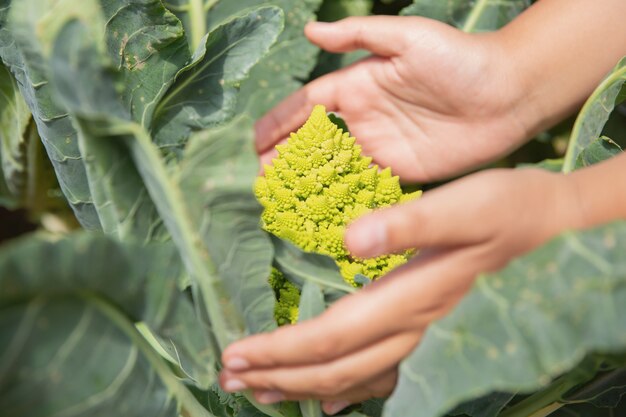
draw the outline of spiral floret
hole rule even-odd
[[[358,217],[375,209],[418,198],[422,191],[403,194],[398,177],[392,175],[389,168],[380,171],[378,167],[371,165],[372,158],[361,156],[361,148],[350,134],[337,127],[329,118],[324,107],[317,105],[306,122],[296,133],[292,133],[286,144],[277,146],[278,156],[270,166],[265,166],[265,176],[258,179],[255,188],[256,197],[265,208],[262,218],[263,228],[277,236],[290,241],[302,249],[328,255],[335,259],[346,282],[355,286],[354,275],[361,274],[374,280],[407,262],[411,253],[382,256],[372,259],[359,259],[350,256],[343,242],[346,226]],[[290,322],[292,318],[290,308],[282,307],[277,316],[284,322]],[[289,289],[286,293],[293,304],[294,298]]]

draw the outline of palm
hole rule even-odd
[[[363,148],[364,154],[371,156],[380,166],[389,166],[406,181],[426,181],[450,176],[495,159],[515,147],[527,134],[504,98],[515,96],[506,92],[512,85],[497,81],[499,76],[495,64],[494,53],[474,38],[442,24],[422,19],[403,19],[397,30],[402,32],[402,26],[420,23],[422,32],[427,30],[428,36],[405,40],[409,46],[394,56],[369,58],[350,67],[317,80],[287,100],[274,112],[293,112],[294,108],[302,108],[302,116],[291,117],[290,121],[295,124],[315,104],[325,104],[329,110],[339,112],[345,120]],[[287,127],[293,129],[297,127],[283,121],[279,128],[275,122],[272,130],[285,137]],[[278,115],[270,113],[264,123],[277,121]]]

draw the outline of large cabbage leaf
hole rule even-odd
[[[177,416],[180,408],[184,409],[186,415],[197,417],[209,416],[184,384],[182,369],[177,374],[141,335],[135,325],[141,322],[176,350],[187,373],[185,378],[188,384],[206,386],[213,381],[213,349],[207,332],[196,318],[191,303],[176,289],[176,278],[180,272],[175,252],[164,246],[140,247],[120,243],[102,235],[78,234],[59,241],[43,237],[27,237],[0,249],[0,360],[0,408],[5,416],[86,415],[93,416],[143,416],[148,415]]]

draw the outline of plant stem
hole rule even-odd
[[[189,9],[191,29],[191,42],[192,50],[195,51],[200,46],[202,39],[207,32],[205,6],[203,0],[189,0]]]
[[[569,373],[559,378],[543,390],[536,393],[503,412],[499,417],[545,417],[565,404],[559,402],[565,394],[573,388],[580,384],[589,380],[595,375],[598,363],[596,360],[591,359]]]
[[[489,2],[486,0],[478,0],[478,1],[473,8],[468,17],[465,23],[461,29],[465,32],[470,33],[474,31],[486,7]]]

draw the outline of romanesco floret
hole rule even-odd
[[[295,324],[298,319],[298,310],[300,299],[300,292],[297,286],[288,281],[284,275],[277,269],[273,267],[270,274],[269,283],[275,293],[276,301],[274,311],[274,317],[278,325]]]
[[[393,176],[389,168],[380,171],[376,165],[371,165],[372,159],[361,155],[361,147],[355,143],[356,139],[340,129],[329,119],[323,106],[316,106],[304,126],[291,136],[285,145],[277,145],[278,155],[271,166],[265,166],[265,176],[257,179],[255,186],[255,194],[265,209],[262,216],[263,227],[275,235],[290,241],[304,250],[329,255],[335,259],[345,280],[352,285],[357,286],[354,280],[355,275],[362,274],[373,280],[378,278],[407,261],[409,254],[381,256],[373,259],[358,259],[350,256],[343,242],[346,226],[353,220],[378,208],[420,197],[421,191],[403,195],[398,176]],[[282,311],[281,318],[285,321],[288,314]]]

